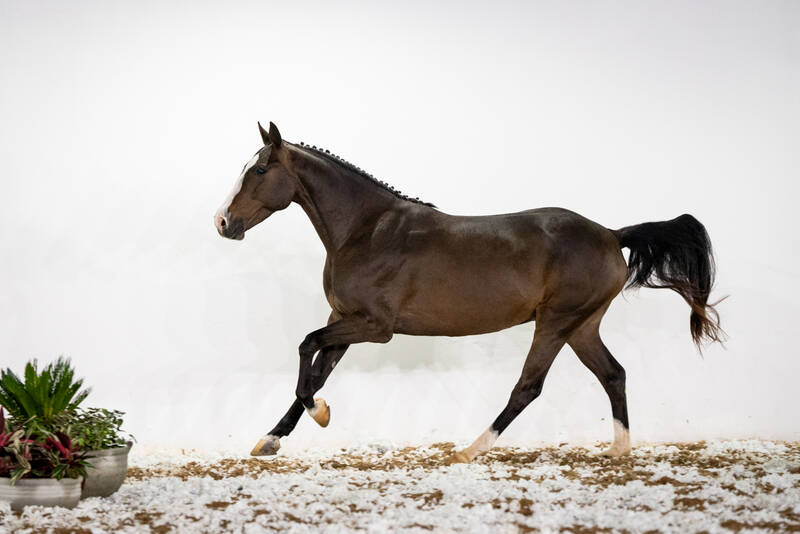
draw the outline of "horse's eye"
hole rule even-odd
[[[265,174],[266,172],[266,168],[262,166],[258,166],[255,171],[259,174]]]

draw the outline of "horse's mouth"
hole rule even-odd
[[[238,229],[233,231],[225,233],[224,237],[234,240],[238,240],[239,241],[244,239],[245,235],[245,231],[242,229],[240,230]]]
[[[237,218],[232,221],[228,226],[218,230],[223,237],[230,239],[237,240],[243,240],[245,233],[245,226],[241,218]]]

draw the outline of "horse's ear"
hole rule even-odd
[[[274,123],[270,121],[270,126],[268,134],[269,139],[275,148],[280,148],[282,141],[281,135],[278,129]]]
[[[262,139],[265,146],[270,144],[270,140],[268,132],[261,126],[260,122],[258,122],[259,131]]]

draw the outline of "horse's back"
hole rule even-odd
[[[402,257],[407,275],[402,281],[406,286],[400,330],[409,333],[460,335],[494,331],[530,320],[534,317],[537,307],[555,296],[554,306],[581,306],[592,300],[604,301],[618,293],[620,260],[624,270],[624,261],[614,235],[607,229],[571,211],[558,208],[540,208],[522,212],[485,216],[455,216],[442,213],[423,213],[421,219],[405,223]],[[416,323],[426,325],[421,330]]]

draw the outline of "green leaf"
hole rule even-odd
[[[67,465],[63,464],[59,464],[53,469],[52,478],[54,478],[58,480],[62,479],[66,471],[67,467]]]
[[[24,409],[20,403],[3,387],[2,379],[0,379],[0,406],[3,406],[12,418],[24,418]]]
[[[129,439],[134,437],[121,430],[123,412],[94,408],[76,409],[70,412],[71,418],[70,422],[71,436],[76,444],[85,449],[93,450],[100,449],[106,449],[125,445]]]
[[[25,458],[24,451],[29,448],[26,446],[22,446],[14,449],[13,453],[16,459],[17,464],[26,472],[30,471],[31,467],[30,462]]]
[[[7,394],[15,400],[21,408],[22,415],[26,418],[36,414],[38,410],[34,399],[27,390],[25,386],[13,372],[6,370],[3,377],[2,385]]]
[[[35,406],[34,410],[29,415],[37,414],[44,415],[44,409],[43,402],[46,397],[42,391],[42,384],[43,380],[38,373],[38,363],[35,359],[26,363],[25,372],[25,381],[24,386],[25,390],[31,398]],[[44,376],[46,368],[42,373]]]
[[[84,401],[91,391],[91,388],[87,388],[78,394],[69,406],[70,410],[76,408]]]
[[[11,471],[11,476],[10,483],[12,486],[24,475],[28,472],[28,469],[25,469],[21,467],[20,467]]]
[[[58,385],[64,382],[69,383],[72,381],[72,371],[69,359],[65,359],[62,355],[57,360],[49,366],[52,374],[52,383],[50,387],[50,394],[52,397],[56,397],[55,393]]]
[[[27,419],[34,416],[42,418],[41,424],[53,426],[63,411],[77,407],[89,394],[89,389],[81,390],[83,383],[82,379],[75,380],[75,374],[69,359],[61,356],[55,361],[47,365],[39,372],[38,362],[34,359],[26,364],[23,383],[9,368],[0,373],[0,404],[6,407],[12,416],[19,419]]]

